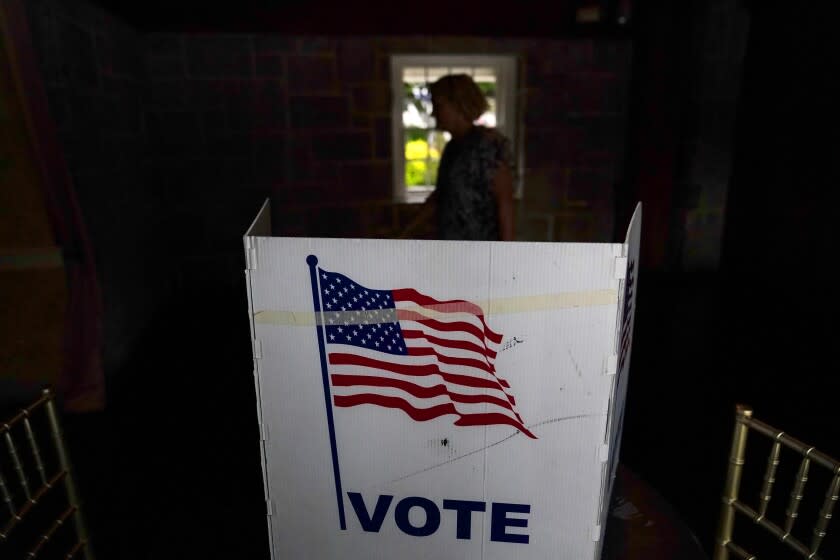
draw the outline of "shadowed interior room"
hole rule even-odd
[[[621,243],[637,201],[644,207],[634,340],[621,450],[621,464],[653,490],[708,557],[712,558],[737,404],[750,405],[757,417],[833,457],[840,457],[835,346],[829,332],[837,206],[832,204],[838,146],[835,135],[837,50],[823,12],[789,3],[740,0],[562,0],[492,6],[477,1],[377,6],[327,2],[130,4],[106,0],[2,0],[0,189],[0,286],[3,290],[0,420],[11,416],[53,386],[91,544],[99,558],[269,558],[242,236],[267,198],[276,237],[399,238],[433,185],[434,145],[423,124],[404,124],[413,101],[439,65],[466,65],[492,98],[493,122],[511,136],[515,150],[515,237],[517,241]],[[800,558],[769,540],[745,527],[761,558]],[[767,450],[757,449],[758,470],[744,479],[743,493],[758,498]],[[839,528],[830,525],[820,554],[829,559],[840,550]],[[402,138],[410,128],[424,155],[415,162]],[[778,502],[786,502],[791,489],[780,482]],[[813,524],[820,506],[797,522]],[[796,469],[783,463],[779,481]],[[433,240],[432,227],[414,236]]]

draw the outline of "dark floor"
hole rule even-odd
[[[260,460],[245,286],[240,293],[208,279],[206,288],[187,294],[152,326],[128,368],[109,377],[107,411],[101,415],[66,417],[65,427],[77,471],[96,553],[99,559],[230,558],[269,558]]]
[[[205,289],[196,290],[168,311],[150,331],[128,368],[109,377],[107,412],[64,420],[98,557],[102,559],[225,558],[268,558],[246,301],[244,284],[207,279]],[[835,455],[840,455],[836,412],[823,412],[835,384],[823,381],[838,372],[826,368],[828,347],[816,345],[822,335],[803,336],[802,330],[827,331],[824,315],[798,314],[781,327],[769,319],[783,316],[761,311],[760,303],[733,296],[722,273],[668,274],[641,271],[636,324],[621,460],[666,497],[707,548],[712,542],[724,478],[735,401],[745,401],[756,407],[757,414]]]

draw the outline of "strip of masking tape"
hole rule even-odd
[[[618,299],[616,290],[587,291],[503,298],[473,302],[482,308],[487,315],[494,315],[541,311],[554,309],[590,307],[617,304]],[[316,325],[316,314],[311,311],[263,310],[254,314],[254,323],[276,325],[310,327]],[[362,324],[366,322],[396,322],[395,311],[391,310],[383,311],[381,316],[374,315],[374,311],[361,312],[351,311],[323,311],[324,320],[331,318],[336,322],[352,324]],[[400,311],[421,313],[429,318],[446,313],[451,320],[453,312],[457,312],[462,304],[456,303],[427,307],[413,307],[400,308]]]

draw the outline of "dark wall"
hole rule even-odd
[[[241,288],[241,236],[263,199],[272,198],[277,235],[394,236],[417,211],[417,206],[392,204],[389,56],[394,53],[513,53],[519,61],[518,106],[523,157],[519,165],[525,194],[518,208],[518,238],[532,240],[610,241],[622,234],[614,232],[615,185],[623,180],[627,85],[632,51],[629,39],[570,38],[566,39],[404,35],[333,36],[266,33],[144,33],[90,3],[35,0],[27,3],[34,45],[75,188],[93,240],[105,305],[105,372],[118,371],[152,320],[185,294],[221,298]]]
[[[625,182],[618,189],[616,227],[626,223],[637,199],[644,203],[645,231],[642,240],[642,266],[654,270],[715,272],[720,264],[722,237],[732,163],[732,142],[738,103],[744,50],[749,31],[749,14],[738,0],[678,2],[650,0],[638,4],[634,10],[633,36],[634,55],[629,100],[629,118]]]
[[[718,515],[736,403],[751,405],[759,418],[837,457],[840,452],[838,427],[834,305],[823,296],[830,280],[828,260],[838,216],[835,202],[837,142],[822,133],[826,123],[836,121],[838,92],[828,68],[837,68],[837,51],[832,44],[833,32],[819,13],[800,13],[756,2],[728,4],[735,18],[704,32],[711,38],[746,14],[749,26],[731,135],[724,135],[721,126],[732,114],[713,101],[727,96],[735,76],[727,77],[733,58],[713,63],[706,52],[694,67],[710,72],[682,74],[693,84],[715,84],[715,73],[723,80],[710,97],[688,87],[680,129],[682,177],[713,178],[730,162],[720,269],[677,276],[677,265],[666,274],[641,273],[623,459],[648,477],[686,517],[704,543],[712,544]],[[743,486],[745,499],[755,505],[770,445],[751,435]],[[781,510],[787,501],[799,458],[785,454],[773,499]],[[812,520],[827,487],[827,474],[813,468],[803,508]],[[828,534],[824,556],[835,558],[838,541]],[[680,208],[681,195],[684,184],[675,183],[675,208]],[[796,527],[809,539],[804,513]],[[780,557],[757,549],[758,557]],[[722,51],[730,47],[699,41]],[[772,519],[784,518],[779,510]]]
[[[817,13],[791,14],[777,6],[751,5],[751,36],[746,55],[743,96],[739,107],[734,168],[725,235],[724,269],[727,273],[727,304],[740,310],[733,318],[730,349],[741,374],[733,379],[733,391],[740,399],[749,397],[767,407],[769,413],[802,429],[837,449],[837,411],[831,403],[838,388],[833,338],[834,324],[832,298],[825,297],[831,283],[830,262],[839,218],[836,201],[838,144],[830,130],[837,117],[840,93],[830,69],[838,67],[838,56],[827,21]]]
[[[647,187],[652,197],[671,194],[667,224],[652,222],[646,211],[643,232],[666,270],[643,270],[641,274],[622,460],[643,474],[676,506],[707,546],[713,542],[736,402],[752,405],[757,416],[837,457],[839,452],[837,424],[833,305],[823,297],[837,216],[835,163],[838,145],[823,129],[836,119],[838,92],[829,69],[838,67],[833,34],[823,14],[798,12],[771,2],[687,2],[668,19],[664,16],[678,4],[646,1],[645,29],[634,44],[636,60],[631,88],[630,137],[628,144],[629,189]],[[745,474],[745,497],[755,504],[767,456],[768,446],[752,448]],[[785,503],[799,459],[789,455],[783,459],[787,469],[772,499]],[[805,494],[819,502],[827,486],[815,477]],[[645,160],[649,178],[673,185],[670,193],[644,180]],[[673,170],[663,177],[657,161],[673,162]],[[716,233],[716,243],[701,243],[703,230]],[[673,159],[663,158],[669,137],[675,144]],[[698,266],[713,258],[716,245],[721,266]],[[650,68],[661,56],[660,77]],[[642,256],[642,265],[650,268],[652,259]],[[656,129],[667,117],[671,127]],[[809,504],[808,516],[820,509]],[[674,36],[660,40],[670,30]]]
[[[741,2],[730,0],[709,0],[689,3],[690,33],[683,63],[685,80],[681,97],[682,127],[679,141],[667,260],[672,268],[688,270],[715,270],[719,268],[727,199],[732,171],[734,136],[744,57],[749,31],[749,12]]]
[[[54,0],[31,0],[24,3],[28,11],[32,39],[48,98],[50,112],[63,145],[74,187],[93,242],[105,307],[104,330],[104,365],[106,372],[113,371],[124,362],[143,329],[167,301],[173,286],[170,256],[173,241],[168,235],[164,200],[159,190],[147,180],[143,154],[146,140],[142,93],[146,80],[140,36],[133,28],[84,2],[61,2]]]
[[[840,91],[833,73],[840,64],[833,21],[818,11],[795,11],[779,3],[749,2],[750,30],[735,136],[732,182],[726,216],[723,259],[724,307],[729,310],[721,346],[722,364],[717,373],[722,398],[752,405],[760,418],[836,458],[840,456],[840,416],[837,406],[836,308],[829,293],[838,214],[836,199],[838,141],[830,131],[837,120]],[[801,535],[809,539],[806,529],[826,491],[830,473],[812,466],[803,501],[804,513],[796,523]],[[800,458],[783,454],[779,476],[778,500],[783,503]],[[840,540],[833,525],[820,552],[826,558],[840,557]],[[756,454],[757,470],[762,469],[766,454]],[[760,474],[754,473],[753,496],[757,495]]]
[[[577,8],[599,9],[601,25],[586,25],[585,33],[590,35],[593,27],[608,27],[603,23],[614,23],[621,15],[626,18],[632,14],[634,1],[630,0],[529,0],[526,9],[490,10],[484,0],[465,0],[455,3],[444,0],[427,0],[423,5],[383,4],[372,10],[360,9],[358,5],[339,0],[329,0],[277,2],[270,0],[246,0],[237,4],[236,8],[193,0],[186,0],[167,6],[165,10],[152,10],[147,5],[116,0],[90,0],[125,18],[142,31],[190,32],[261,33],[344,36],[359,35],[374,36],[387,34],[424,36],[463,35],[490,37],[511,36],[548,37],[565,36],[579,32],[575,24]]]
[[[349,37],[264,34],[148,34],[143,43],[149,76],[146,110],[149,139],[149,162],[158,179],[173,195],[172,203],[186,214],[199,210],[228,227],[216,229],[215,245],[241,233],[241,223],[223,219],[235,208],[253,208],[257,197],[271,195],[277,234],[344,236],[391,235],[392,185],[390,55],[400,53],[497,53],[517,56],[520,76],[516,94],[524,156],[520,163],[524,191],[518,231],[521,239],[610,241],[612,236],[613,188],[623,170],[623,143],[631,47],[627,40],[498,39],[458,36],[381,36]],[[406,206],[395,209],[400,224],[416,209]]]

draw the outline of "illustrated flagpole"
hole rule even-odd
[[[316,329],[319,347],[327,418],[330,438],[339,520],[341,529],[346,531],[346,524],[338,458],[333,416],[333,409],[332,405],[325,347],[325,342],[320,319],[321,307],[321,300],[318,286],[317,269],[318,258],[314,255],[308,255],[306,261],[310,268],[310,273],[314,306],[316,317]]]

